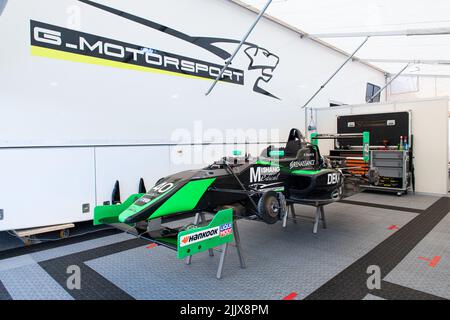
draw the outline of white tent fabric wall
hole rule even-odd
[[[378,32],[399,33],[417,30],[421,32],[434,31],[450,31],[450,19],[448,15],[450,11],[450,2],[446,0],[435,0],[429,3],[418,0],[344,0],[340,1],[330,0],[274,0],[268,10],[267,14],[309,34],[316,36],[333,33],[349,34]],[[367,61],[392,75],[396,74],[405,66],[407,62],[411,62],[410,66],[402,74],[432,77],[436,83],[435,87],[429,86],[423,88],[421,93],[415,97],[450,95],[450,87],[446,86],[446,78],[450,78],[450,34],[442,35],[396,36],[372,37],[358,53],[356,57]],[[351,52],[365,39],[360,37],[320,37],[321,40],[347,52]],[[243,0],[239,2],[251,7],[259,9],[265,4],[266,0]],[[397,88],[409,80],[399,79],[395,85]],[[444,87],[438,95],[436,93],[438,86]],[[420,60],[433,60],[426,63],[418,63]],[[390,62],[383,62],[379,60],[387,60]]]

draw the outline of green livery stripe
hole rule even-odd
[[[130,196],[124,203],[115,205],[96,206],[94,210],[94,225],[98,225],[108,223],[115,223],[119,222],[119,215],[132,205],[136,201],[144,195],[143,193],[141,194],[135,194]]]
[[[316,133],[311,133],[310,137],[311,143],[312,145],[317,146],[318,146],[318,139],[316,137],[319,135]]]
[[[141,71],[174,76],[203,80],[211,80],[202,77],[186,74],[177,73],[169,71],[154,68],[135,65],[127,63],[114,61],[101,58],[86,56],[79,54],[67,52],[62,51],[53,49],[45,48],[37,46],[31,46],[31,55],[35,56],[67,61],[103,66],[137,71]]]
[[[370,132],[363,132],[363,158],[365,162],[369,162],[370,158]]]
[[[162,197],[168,192],[170,192],[170,190],[152,200],[146,204],[142,206],[135,205],[134,203],[131,205],[124,211],[119,215],[119,221],[123,223],[130,217],[136,214],[141,212],[150,205],[157,201]]]
[[[270,151],[269,154],[270,157],[284,157],[285,155],[285,151],[281,150],[273,150],[275,151]]]
[[[257,159],[256,164],[261,165],[267,165],[275,167],[279,167],[279,163],[274,161],[275,162],[268,161],[258,160]]]
[[[322,172],[322,170],[294,170],[289,172],[292,174],[299,175],[313,175],[318,174]]]
[[[193,210],[209,186],[214,182],[216,178],[209,178],[211,179],[195,180],[189,182],[163,203],[150,217],[150,219],[154,219],[163,216],[183,212],[189,211]]]

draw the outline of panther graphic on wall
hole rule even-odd
[[[241,41],[232,39],[208,37],[191,36],[182,32],[141,17],[89,0],[78,0],[78,1],[91,6],[145,26],[185,41],[202,48],[219,57],[224,60],[231,58],[231,53],[219,47],[217,44],[223,44],[230,43],[237,44]],[[245,42],[243,46],[247,47],[244,51],[249,60],[248,71],[258,70],[262,73],[257,79],[253,87],[254,92],[268,96],[279,100],[279,98],[262,88],[263,83],[267,84],[273,79],[273,74],[279,63],[280,58],[268,50],[250,42]]]

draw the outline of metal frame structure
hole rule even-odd
[[[327,228],[325,215],[324,208],[325,205],[318,202],[313,202],[309,203],[301,203],[304,205],[308,205],[313,206],[316,208],[315,213],[315,215],[313,219],[313,234],[317,234],[320,221],[322,221],[322,225],[323,229]],[[282,220],[283,229],[287,227],[287,222],[289,213],[291,213],[293,222],[296,224],[299,217],[301,217],[305,218],[309,220],[312,218],[308,216],[305,216],[297,215],[295,211],[294,203],[290,203],[288,206],[289,209],[286,212]]]
[[[450,35],[450,28],[434,28],[432,29],[420,29],[398,30],[385,31],[365,32],[360,32],[338,33],[309,34],[308,37],[321,38],[337,38],[360,37],[377,37],[400,36],[416,36],[439,35]]]
[[[269,0],[264,7],[260,12],[257,17],[255,21],[247,32],[242,39],[239,44],[230,58],[225,61],[225,65],[224,66],[221,70],[219,74],[211,86],[205,94],[207,96],[210,94],[218,82],[221,78],[226,69],[229,67],[241,48],[244,44],[249,36],[256,26],[272,2],[272,0]]]
[[[321,85],[319,89],[312,95],[302,107],[302,109],[307,107],[310,103],[326,86],[343,68],[347,63],[353,60],[353,58],[356,54],[366,43],[369,39],[369,37],[366,37],[366,38],[357,48],[345,61],[342,65],[340,65],[338,69],[329,77],[327,81]]]
[[[246,268],[246,264],[243,256],[239,233],[236,219],[233,219],[233,229],[235,245],[237,252],[241,268],[244,269]],[[228,250],[229,243],[226,243],[221,246],[221,251],[219,263],[216,275],[216,279],[221,279],[226,255]],[[203,224],[201,225],[206,225],[207,223],[204,212],[195,214],[194,225]],[[192,256],[190,256],[185,259],[185,265],[190,265],[192,261]],[[211,257],[215,256],[214,255],[213,249],[208,249],[209,255]]]
[[[310,34],[307,36],[319,39],[328,38],[346,38],[369,37],[382,37],[405,36],[427,36],[446,35],[450,35],[450,28],[434,28],[432,29],[420,29],[396,30],[372,32],[360,32],[338,33]],[[398,63],[417,64],[440,65],[450,65],[450,60],[414,59],[368,59],[356,58],[353,60],[368,63]],[[416,74],[418,75],[408,74],[408,76],[412,76],[443,77],[445,78],[450,77],[450,75],[426,75]],[[386,87],[393,81],[392,79]],[[394,77],[397,78],[399,74]],[[400,74],[404,71],[403,69]]]
[[[429,59],[379,59],[371,58],[369,59],[355,58],[355,60],[360,61],[374,63],[372,62],[379,63],[405,63],[418,64],[439,65],[449,65],[450,67],[450,60],[446,60],[436,59],[435,60]]]
[[[361,138],[363,139],[363,143],[362,145],[364,150],[364,144],[366,141],[364,140],[368,140],[366,144],[369,144],[370,138],[370,134],[369,132],[365,132],[363,133],[354,133],[334,134],[312,134],[311,137],[311,141],[313,144],[317,144],[317,140],[325,139],[330,140],[335,140],[335,142],[340,139],[344,139]],[[335,147],[336,147],[336,143],[335,143]]]
[[[397,74],[392,77],[391,78],[385,85],[372,95],[367,102],[369,103],[374,101],[372,100],[379,95],[383,91],[394,81],[410,66],[410,63],[407,63],[405,67],[400,70]]]
[[[402,154],[401,158],[392,158],[396,160],[401,160],[402,164],[402,185],[400,188],[388,187],[377,186],[371,185],[362,185],[361,188],[368,190],[378,190],[390,192],[393,192],[400,196],[408,191],[409,187],[412,187],[409,182],[409,178],[411,173],[409,166],[410,162],[410,152],[406,150],[388,150],[388,152],[397,152]],[[374,160],[377,158],[372,154],[382,152],[385,150],[371,150],[370,164],[370,168],[378,167],[374,164]]]

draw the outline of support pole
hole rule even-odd
[[[373,99],[385,89],[396,79],[410,66],[410,63],[409,63],[403,68],[393,77],[381,88],[375,93],[374,94],[367,102],[369,103],[369,102],[373,101]]]
[[[327,228],[326,223],[325,215],[324,211],[324,207],[322,205],[320,208],[321,215],[322,225],[325,230]]]
[[[200,217],[202,225],[207,225],[207,221],[205,215],[205,214],[203,211],[201,214],[200,212]],[[212,248],[210,248],[209,250],[208,248],[209,256],[213,257],[214,256],[214,252]]]
[[[287,224],[287,222],[289,210],[287,210],[284,215],[282,221],[282,227],[285,228],[286,228]]]
[[[361,37],[378,37],[401,36],[418,36],[441,35],[446,35],[450,34],[450,28],[442,28],[420,29],[398,30],[367,32],[336,33],[320,34],[309,34],[308,36],[312,38],[338,38]]]
[[[411,73],[406,73],[408,74],[402,74],[402,76],[407,77],[422,77],[441,78],[445,79],[450,78],[450,74],[418,74],[420,73],[415,74]]]
[[[243,256],[239,233],[236,220],[234,220],[233,223],[234,232],[235,242],[236,247],[241,268],[246,268],[246,264]]]
[[[351,61],[356,54],[364,45],[368,40],[369,36],[365,38],[365,39],[358,47],[347,59],[331,76],[313,95],[304,105],[302,108],[306,108],[313,99],[323,90],[326,86],[342,69],[349,61]]]
[[[295,209],[294,204],[291,204],[290,207],[290,211],[292,216],[293,222],[296,224],[297,223]]]
[[[200,218],[201,218],[200,213],[196,213],[194,220],[194,225],[198,225]],[[188,265],[190,265],[192,260],[192,256],[188,256],[185,260],[185,264]]]
[[[450,60],[442,60],[420,59],[365,59],[359,58],[356,60],[369,63],[400,63],[402,64],[407,63],[416,64],[437,65],[450,65]]]
[[[321,211],[319,206],[316,206],[315,218],[314,221],[313,230],[313,234],[317,234],[318,228],[319,223],[321,219]]]
[[[221,279],[222,275],[223,268],[226,254],[227,252],[228,247],[228,243],[226,243],[222,245],[222,251],[220,257],[219,265],[216,276],[218,278],[216,279]]]
[[[253,24],[247,32],[230,58],[225,61],[225,65],[224,66],[221,70],[219,74],[205,95],[208,96],[212,91],[216,85],[223,75],[223,74],[232,62],[241,48],[244,44],[249,36],[256,26],[268,8],[272,1],[273,0],[269,0],[263,9],[262,9],[257,18]]]

